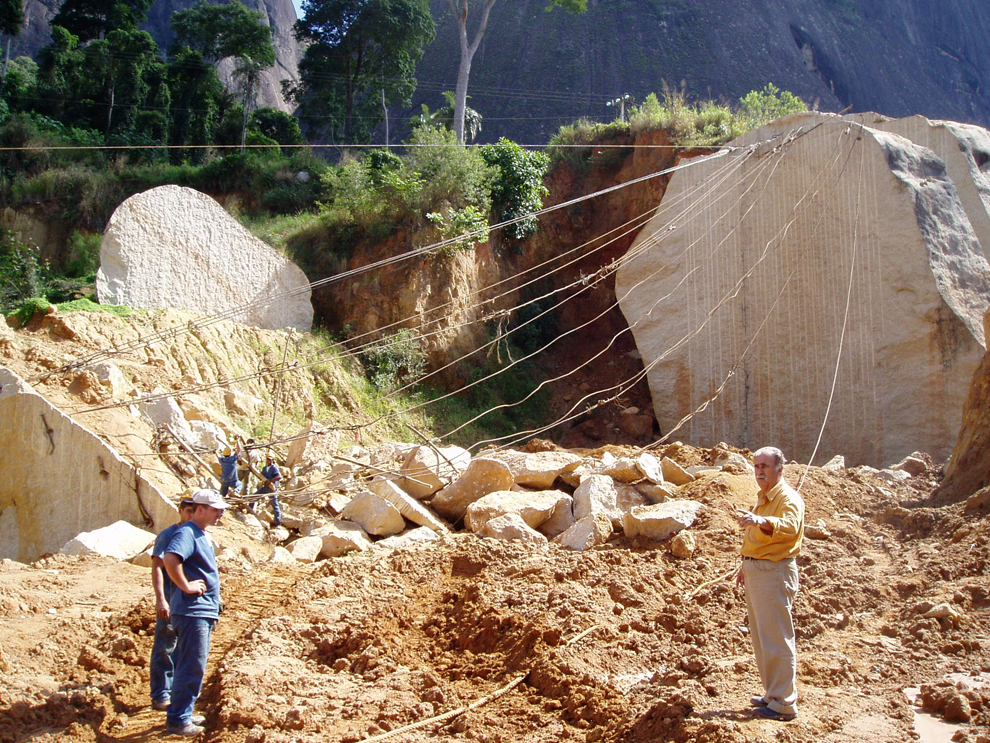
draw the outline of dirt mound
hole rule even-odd
[[[208,742],[267,743],[361,741],[395,730],[388,740],[560,741],[743,743],[747,741],[902,741],[911,738],[913,711],[903,689],[923,684],[922,701],[932,712],[961,723],[959,740],[973,740],[986,722],[985,691],[960,691],[944,681],[945,674],[990,672],[990,594],[986,582],[990,521],[961,505],[938,509],[911,507],[928,494],[868,477],[811,469],[803,485],[809,524],[819,527],[799,560],[802,584],[795,610],[798,629],[800,716],[790,725],[752,719],[746,702],[759,685],[745,626],[745,603],[734,583],[739,537],[731,509],[752,502],[756,488],[745,476],[722,474],[701,478],[685,494],[707,505],[693,531],[699,545],[693,559],[676,559],[663,542],[619,539],[582,554],[551,547],[543,551],[467,534],[450,534],[437,547],[401,552],[378,549],[309,566],[272,566],[232,522],[219,532],[227,609],[218,625],[201,709],[208,717]],[[105,559],[56,557],[26,567],[5,561],[0,573],[4,681],[0,709],[0,741],[144,741],[160,736],[165,717],[145,706],[153,611],[146,572]],[[804,468],[789,466],[785,476],[796,484]],[[705,459],[703,449],[683,454]]]

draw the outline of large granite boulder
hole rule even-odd
[[[874,112],[846,116],[871,128],[900,135],[921,146],[930,150],[945,163],[947,175],[952,179],[975,234],[981,245],[984,255],[990,259],[990,172],[987,168],[987,163],[990,158],[990,131],[978,126],[948,121],[931,120],[919,115],[898,119],[888,119]]]
[[[180,308],[206,314],[223,313],[245,305],[251,306],[231,318],[241,323],[271,329],[291,327],[308,331],[312,326],[313,312],[307,278],[300,268],[250,233],[207,195],[188,188],[170,185],[152,189],[126,199],[114,212],[107,227],[100,249],[100,268],[97,275],[97,295],[100,302],[147,309]]]
[[[703,445],[725,439],[752,449],[773,442],[798,460],[811,457],[827,408],[830,412],[816,460],[823,463],[841,452],[851,464],[885,465],[921,448],[937,459],[948,456],[958,430],[968,383],[986,348],[981,319],[990,302],[990,268],[945,163],[930,151],[904,138],[837,117],[811,114],[786,118],[732,142],[738,149],[674,173],[658,212],[636,238],[616,276],[616,294],[643,359],[660,428],[671,431],[686,416],[679,435]],[[838,358],[835,395],[830,392]]]

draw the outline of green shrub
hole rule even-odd
[[[426,359],[422,350],[420,337],[411,330],[403,328],[362,352],[360,358],[369,382],[380,391],[388,392],[408,383],[413,382],[426,372]]]
[[[69,252],[65,270],[67,276],[75,278],[88,278],[92,281],[99,267],[99,254],[102,237],[99,233],[76,230],[70,236],[68,243]]]
[[[455,242],[444,246],[440,249],[441,254],[449,255],[458,250],[473,250],[478,242],[487,242],[489,235],[487,215],[481,212],[476,206],[468,205],[461,209],[455,209],[449,208],[442,212],[431,212],[426,215],[427,219],[437,227],[443,241],[459,238]]]
[[[806,104],[800,99],[788,91],[782,91],[769,82],[762,91],[751,91],[740,100],[741,107],[740,114],[749,129],[755,128],[787,115],[807,110]]]
[[[471,204],[487,215],[491,208],[491,187],[497,174],[485,161],[480,152],[475,148],[468,148],[458,145],[454,133],[444,128],[424,126],[414,129],[408,142],[410,146],[403,161],[402,176],[404,182],[418,181],[422,184],[418,191],[409,194],[407,204],[414,211],[422,215],[430,211],[437,211],[445,205],[458,210]]]
[[[48,289],[52,277],[48,264],[40,258],[40,249],[32,243],[22,241],[9,231],[0,231],[0,309],[5,314],[21,306],[27,300],[43,297]]]
[[[494,145],[488,145],[481,148],[482,157],[489,166],[497,169],[498,174],[493,183],[491,193],[492,202],[501,220],[522,219],[506,228],[507,235],[520,241],[535,232],[538,226],[537,217],[529,216],[543,208],[543,198],[549,193],[543,181],[550,163],[550,157],[543,152],[525,150],[517,144],[503,137]]]

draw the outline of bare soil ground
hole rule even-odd
[[[745,603],[729,574],[737,564],[738,533],[731,515],[734,506],[751,503],[755,488],[746,477],[722,474],[694,482],[688,493],[708,506],[693,530],[699,546],[692,559],[676,559],[664,543],[620,538],[590,552],[536,551],[516,544],[454,533],[439,546],[404,553],[380,549],[309,565],[285,566],[265,562],[269,546],[251,540],[231,515],[217,531],[227,608],[218,625],[200,709],[208,718],[205,740],[217,743],[282,743],[379,740],[573,741],[741,743],[745,741],[910,741],[914,709],[902,690],[920,685],[929,707],[960,724],[955,740],[985,741],[990,725],[990,688],[963,693],[943,679],[947,673],[990,673],[990,583],[986,577],[990,532],[985,506],[923,507],[934,480],[924,476],[896,486],[871,478],[812,469],[803,487],[810,525],[822,521],[830,537],[805,541],[798,601],[800,715],[791,724],[752,719],[747,698],[761,691],[745,627]],[[49,556],[28,567],[5,560],[0,567],[0,741],[147,741],[164,735],[164,714],[150,711],[146,689],[154,612],[148,571],[108,559]],[[483,702],[455,716],[402,732],[396,729]],[[684,448],[682,457],[704,462],[706,451]],[[790,465],[785,476],[796,485],[804,468]]]

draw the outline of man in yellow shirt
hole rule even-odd
[[[770,719],[789,721],[797,716],[796,665],[796,645],[792,609],[799,583],[796,557],[800,551],[804,530],[804,503],[800,495],[783,480],[784,455],[778,448],[764,447],[754,454],[755,477],[760,491],[758,502],[752,512],[737,508],[739,526],[743,528],[742,564],[736,582],[745,587],[750,633],[765,694],[751,698],[755,715]]]

